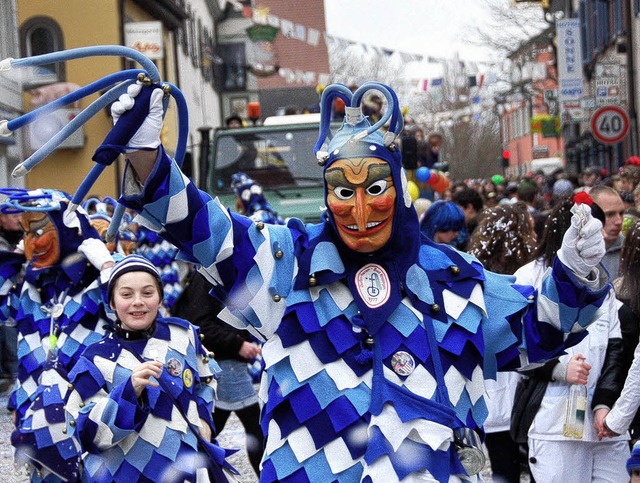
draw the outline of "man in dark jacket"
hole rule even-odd
[[[260,474],[260,463],[263,451],[263,434],[259,423],[260,413],[258,398],[248,371],[248,363],[260,358],[261,350],[247,331],[237,329],[219,320],[217,314],[224,308],[216,298],[210,296],[211,284],[197,271],[193,270],[186,281],[183,291],[171,310],[171,315],[185,319],[200,327],[203,345],[209,350],[213,351],[222,371],[219,377],[213,418],[216,430],[219,434],[223,429],[231,413],[234,411],[246,430],[246,447],[249,458],[256,475]]]

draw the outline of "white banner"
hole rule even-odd
[[[163,46],[162,25],[161,21],[150,21],[148,22],[133,22],[125,23],[124,30],[125,46],[130,47],[144,54],[149,58],[153,60],[158,59],[162,59],[164,56]]]
[[[559,90],[559,98],[561,102],[573,100],[580,100],[583,96],[583,83],[580,26],[580,19],[563,19],[556,22],[557,39],[557,43]]]

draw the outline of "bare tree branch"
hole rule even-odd
[[[538,34],[550,25],[544,19],[543,11],[537,3],[520,3],[515,5],[509,0],[475,0],[482,2],[491,13],[489,21],[480,25],[471,26],[464,40],[471,45],[487,46],[503,57],[517,49],[526,40]]]

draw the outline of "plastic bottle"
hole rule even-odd
[[[570,385],[570,387],[566,410],[563,436],[576,439],[582,439],[583,435],[585,415],[587,406],[587,391],[585,385],[577,384]]]

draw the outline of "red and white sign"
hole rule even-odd
[[[163,34],[162,23],[159,21],[150,21],[146,22],[131,22],[125,23],[124,27],[125,45],[134,49],[142,53],[152,60],[163,59],[164,55],[163,42]]]
[[[623,109],[617,106],[604,106],[595,111],[591,119],[591,129],[594,136],[597,140],[604,144],[615,144],[621,141],[628,133],[630,124],[628,115]]]

